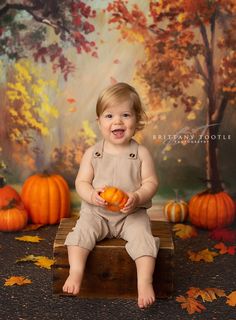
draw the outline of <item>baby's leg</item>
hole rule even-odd
[[[155,262],[158,250],[157,243],[152,235],[149,218],[146,213],[140,210],[136,213],[128,215],[125,220],[120,236],[127,241],[126,245],[126,249],[128,253],[135,262],[137,270],[138,290],[138,305],[140,308],[144,308],[154,303],[155,299],[155,296],[152,283],[152,279],[155,266]]]
[[[150,256],[144,256],[140,257],[135,260],[137,271],[138,296],[138,306],[141,308],[145,308],[154,303],[155,299],[155,294],[153,288],[152,281],[153,283],[153,274],[155,266],[155,258]]]
[[[88,249],[82,248],[78,246],[70,245],[71,246],[67,246],[68,250],[68,256],[70,268],[69,275],[63,287],[63,291],[67,293],[73,294],[75,295],[79,293],[83,277],[85,267],[88,255],[90,251]]]
[[[93,249],[97,242],[105,238],[108,234],[109,230],[106,221],[92,212],[87,212],[85,213],[81,212],[81,215],[72,231],[67,236],[65,243],[68,249],[68,256],[70,268],[69,275],[63,287],[64,292],[70,293],[75,295],[79,293],[81,285],[86,263],[89,252]]]

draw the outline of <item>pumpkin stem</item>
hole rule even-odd
[[[178,202],[179,200],[179,196],[178,189],[173,189],[175,193],[175,201]]]
[[[44,169],[42,173],[44,176],[50,176],[50,174],[48,170],[49,169]]]
[[[3,188],[6,184],[6,179],[2,176],[0,176],[0,188]]]

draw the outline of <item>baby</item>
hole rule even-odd
[[[121,238],[127,241],[126,248],[128,253],[135,262],[137,271],[138,304],[139,308],[145,308],[154,303],[155,297],[152,282],[155,263],[159,247],[159,239],[152,236],[149,218],[146,211],[151,205],[151,199],[156,192],[158,184],[153,161],[149,152],[144,146],[137,143],[133,138],[136,131],[143,128],[142,120],[145,114],[143,110],[139,95],[133,87],[125,83],[118,83],[105,89],[98,98],[96,109],[98,125],[103,139],[87,150],[83,156],[75,183],[76,189],[82,201],[80,216],[73,231],[68,234],[65,242],[67,246],[70,269],[69,275],[63,287],[63,291],[75,295],[79,293],[87,258],[97,241],[112,237]],[[119,213],[106,210],[106,202],[99,195],[106,186],[114,186],[126,192],[128,196],[128,200],[124,208]]]

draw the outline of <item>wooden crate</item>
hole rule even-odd
[[[137,288],[136,269],[135,262],[130,258],[125,249],[125,241],[121,239],[105,239],[97,243],[94,249],[89,255],[83,280],[79,296],[85,298],[137,298]],[[171,296],[173,292],[174,249],[171,231],[168,223],[163,221],[151,221],[153,236],[158,236],[161,242],[155,269],[153,282],[155,293],[157,298],[166,298]],[[76,218],[67,218],[61,220],[55,240],[53,249],[55,262],[53,269],[53,294],[66,295],[62,291],[62,287],[69,273],[69,268],[67,252],[67,248],[64,244],[65,238],[74,226],[76,222]]]

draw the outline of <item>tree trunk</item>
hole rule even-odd
[[[206,173],[208,185],[211,193],[215,193],[219,192],[223,190],[220,179],[220,175],[218,165],[218,153],[219,153],[217,136],[219,132],[220,124],[213,121],[212,120],[212,115],[210,111],[211,110],[216,108],[211,108],[211,106],[209,105],[207,117],[207,126],[208,128],[207,132],[209,137],[208,138],[206,144]],[[211,103],[210,101],[209,104]]]

